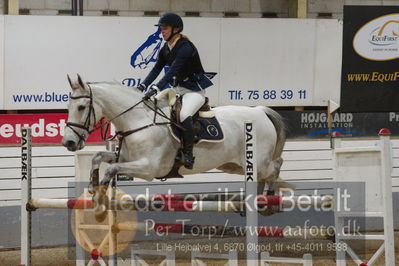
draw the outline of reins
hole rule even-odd
[[[73,100],[83,98],[90,98],[89,111],[88,116],[87,116],[83,125],[75,123],[69,122],[66,124],[79,138],[79,143],[85,140],[86,136],[85,134],[79,134],[73,127],[84,129],[89,135],[93,132],[101,128],[101,136],[104,141],[109,140],[113,140],[118,137],[118,150],[116,154],[116,161],[119,162],[120,152],[122,147],[122,143],[125,137],[145,129],[155,126],[165,125],[172,124],[179,128],[184,130],[183,128],[170,118],[159,108],[157,104],[157,100],[155,99],[152,107],[146,100],[142,99],[138,102],[132,106],[105,122],[101,120],[99,125],[90,129],[91,120],[91,116],[93,116],[96,122],[96,118],[95,111],[93,105],[93,97],[92,90],[89,84],[87,84],[89,88],[90,95],[74,96],[69,97]],[[107,133],[111,122],[117,118],[130,111],[142,103],[148,107],[154,114],[152,123],[146,125],[138,128],[126,131],[117,131],[115,135],[111,138],[107,140]],[[169,121],[167,122],[156,122],[157,115]],[[105,126],[105,134],[103,130]]]

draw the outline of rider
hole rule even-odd
[[[147,89],[152,82],[154,81],[165,66],[169,67],[168,71],[156,85],[152,85],[145,93],[144,99],[147,100],[162,90],[169,84],[173,86],[177,93],[182,96],[182,106],[180,114],[180,120],[184,129],[182,134],[184,161],[184,166],[188,169],[192,169],[194,162],[193,152],[194,132],[192,116],[196,113],[205,102],[205,89],[213,84],[205,73],[201,63],[198,51],[192,42],[184,35],[180,33],[183,31],[183,22],[180,16],[174,13],[166,13],[160,17],[158,24],[154,25],[161,28],[162,37],[166,42],[159,52],[157,62],[151,71],[138,88],[143,91]]]

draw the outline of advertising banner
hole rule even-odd
[[[222,59],[221,71],[232,79],[223,79],[221,83],[220,98],[223,104],[228,104],[234,102],[234,104],[259,105],[277,106],[290,104],[302,106],[311,104],[313,95],[314,66],[315,56],[315,38],[316,20],[308,20],[298,24],[295,20],[271,20],[267,21],[245,20],[238,24],[235,19],[228,19],[222,25],[222,44],[221,55]],[[258,34],[261,28],[262,35]],[[293,41],[296,45],[292,45]]]
[[[332,130],[339,132],[344,136],[361,137],[376,137],[381,128],[389,128],[393,136],[399,136],[399,113],[393,112],[363,113],[343,113],[335,112],[332,117],[333,119]],[[284,117],[287,124],[287,138],[322,138],[329,137],[328,126],[328,116],[326,111],[278,111]]]
[[[342,30],[342,25],[338,20],[294,19],[224,19],[222,23],[221,50],[219,105],[243,105],[252,106],[256,105],[277,106],[326,106],[329,99],[339,102],[340,79],[341,66],[337,58],[341,58]]]
[[[32,143],[41,144],[61,144],[62,139],[67,120],[67,114],[11,114],[9,115],[0,115],[0,145],[13,145],[20,144],[21,132],[22,127],[30,126],[32,130]],[[100,130],[97,130],[89,136],[86,142],[89,143],[102,143],[101,134]]]
[[[0,70],[0,110],[4,109],[4,72],[3,68],[4,64],[4,21],[5,17],[4,16],[0,16],[0,65],[2,66],[2,70]]]
[[[242,105],[293,106],[310,105],[325,106],[328,99],[339,100],[341,62],[335,58],[341,58],[341,26],[337,20],[261,19],[196,18],[184,17],[184,32],[198,49],[205,71],[219,73],[212,80],[214,84],[206,92],[212,106],[233,104]],[[5,16],[5,74],[4,109],[10,110],[21,109],[66,109],[70,91],[66,75],[79,73],[85,81],[115,81],[127,86],[137,86],[146,76],[155,64],[158,53],[164,42],[158,28],[153,26],[159,18],[153,17],[89,17]],[[163,76],[165,69],[159,76]]]
[[[342,72],[341,89],[341,111],[356,112],[368,112],[399,111],[399,71],[398,67],[399,61],[399,6],[344,6],[343,48]]]
[[[163,44],[159,28],[154,26],[159,19],[155,17],[127,18],[113,17],[90,17],[6,16],[5,49],[7,56],[5,60],[5,109],[66,109],[69,98],[70,88],[66,75],[79,73],[85,81],[103,81],[118,82],[127,86],[138,86],[155,64],[158,53]],[[209,18],[198,23],[195,18],[185,18],[185,32],[198,49],[205,70],[209,72],[219,72],[219,66],[220,20]],[[217,91],[219,74],[212,80],[215,85],[206,92],[212,101],[217,100]],[[164,76],[164,70],[159,76]]]

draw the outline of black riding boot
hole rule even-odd
[[[194,160],[193,154],[194,136],[194,132],[193,121],[191,116],[189,116],[181,123],[184,129],[185,129],[182,133],[183,147],[184,161],[184,165],[187,169],[191,169],[193,168]]]

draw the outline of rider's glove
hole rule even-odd
[[[149,100],[152,96],[156,95],[159,91],[158,87],[154,85],[152,85],[148,91],[143,98],[143,100]]]
[[[142,92],[144,92],[146,88],[146,85],[142,83],[141,84],[136,87],[136,88]]]

